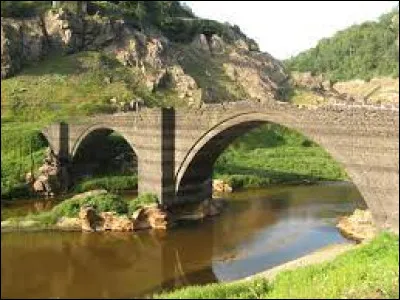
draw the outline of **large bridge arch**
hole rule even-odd
[[[212,191],[212,173],[213,165],[218,157],[229,144],[239,136],[244,134],[250,130],[266,123],[272,123],[284,126],[295,130],[314,142],[324,149],[330,156],[338,162],[358,189],[363,197],[366,204],[372,211],[375,218],[380,224],[389,222],[391,212],[385,204],[372,197],[371,191],[366,183],[371,181],[368,177],[368,173],[360,167],[360,161],[349,156],[349,148],[353,154],[358,151],[359,144],[351,136],[347,138],[347,143],[339,145],[335,143],[335,138],[328,140],[324,128],[309,128],[299,123],[295,115],[289,113],[285,114],[270,114],[267,112],[247,112],[228,117],[210,128],[196,140],[187,152],[177,170],[175,178],[175,189],[177,197],[177,202],[182,202],[201,197],[211,197]],[[362,151],[360,154],[364,163],[371,163],[367,157],[362,157]],[[345,132],[336,134],[339,136],[348,134]],[[395,177],[393,183],[395,188]]]

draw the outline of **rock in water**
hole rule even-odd
[[[213,180],[213,191],[216,192],[232,192],[232,187],[227,183],[220,179],[217,179]]]
[[[138,209],[133,215],[134,223],[134,229],[146,229],[150,228],[159,229],[166,229],[172,224],[169,224],[168,219],[167,213],[163,211],[156,205],[151,205]]]
[[[338,222],[337,227],[341,232],[345,236],[358,242],[361,242],[365,240],[369,240],[373,238],[376,234],[377,230],[374,223],[371,212],[368,210],[364,210],[356,209],[353,214],[349,216],[341,217]]]
[[[79,214],[79,218],[81,221],[82,230],[85,231],[94,231],[96,230],[96,226],[99,219],[95,209],[92,207],[87,207],[83,206],[85,207],[81,207]]]
[[[126,216],[119,216],[114,212],[104,212],[99,214],[101,219],[102,225],[98,230],[113,231],[132,231],[133,229],[133,221],[129,218]]]

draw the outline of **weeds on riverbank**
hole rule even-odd
[[[16,226],[16,228],[21,221],[35,221],[40,224],[33,224],[33,226],[50,226],[56,224],[59,219],[63,217],[68,217],[73,218],[77,218],[81,207],[86,206],[90,206],[94,208],[97,213],[106,212],[115,212],[120,215],[126,214],[131,215],[136,210],[146,205],[158,203],[158,197],[152,194],[144,194],[136,198],[129,201],[124,200],[121,196],[108,193],[106,191],[84,196],[75,196],[60,203],[53,207],[50,211],[46,211],[34,214],[30,214],[24,217],[9,218],[8,221]]]
[[[356,249],[348,251],[330,262],[303,267],[278,274],[274,281],[270,282],[263,278],[258,278],[247,281],[239,281],[231,283],[220,283],[201,286],[193,286],[180,289],[175,291],[154,296],[154,298],[165,298],[174,299],[195,298],[199,299],[212,298],[226,299],[231,298],[257,298],[274,299],[278,298],[289,299],[298,298],[309,299],[318,298],[325,299],[329,298],[338,299],[342,298],[399,299],[399,238],[396,234],[382,233],[372,241]]]
[[[110,192],[116,192],[124,190],[133,190],[137,189],[137,184],[138,182],[137,175],[115,175],[109,176],[96,177],[83,180],[80,182],[73,188],[74,192],[80,193],[96,189],[104,189]]]

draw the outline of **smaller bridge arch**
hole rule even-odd
[[[104,123],[97,123],[86,128],[81,131],[71,146],[70,156],[72,161],[76,153],[81,145],[88,137],[97,132],[103,132],[107,135],[114,132],[122,136],[136,154],[138,156],[138,149],[131,137],[122,130],[111,125]]]

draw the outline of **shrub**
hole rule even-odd
[[[1,17],[23,18],[37,16],[45,12],[46,10],[51,8],[51,1],[1,1]]]
[[[129,200],[128,207],[128,214],[130,214],[130,215],[138,209],[146,205],[155,204],[153,203],[158,203],[158,198],[156,195],[148,193],[145,193],[130,201]]]
[[[122,214],[127,213],[128,209],[127,203],[119,196],[111,194],[104,193],[104,194],[95,195],[91,195],[83,198],[78,198],[74,197],[66,200],[57,205],[50,211],[40,213],[36,215],[28,216],[27,218],[39,221],[44,225],[48,225],[55,224],[59,218],[64,217],[78,217],[79,212],[81,207],[86,205],[94,207],[98,213],[108,211],[112,211],[118,214]]]

